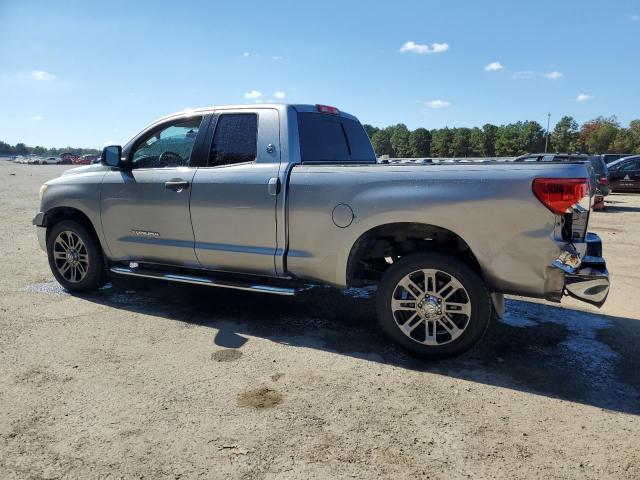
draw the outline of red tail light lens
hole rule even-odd
[[[587,178],[572,178],[568,179],[560,178],[537,178],[533,180],[532,189],[535,196],[550,210],[554,213],[560,215],[565,213],[568,208],[576,204],[589,193],[589,186]]]
[[[603,185],[607,185],[608,183],[607,177],[605,175],[601,175],[598,180],[598,184]]]
[[[324,105],[318,105],[320,104],[316,105],[317,111],[321,113],[326,113],[330,114],[339,115],[340,113],[339,109],[335,107]]]

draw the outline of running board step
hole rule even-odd
[[[265,285],[257,283],[245,283],[226,280],[217,280],[211,277],[165,272],[116,266],[109,269],[112,272],[118,274],[144,278],[148,278],[184,283],[239,290],[273,294],[278,295],[292,296],[302,289],[288,288],[284,287]]]

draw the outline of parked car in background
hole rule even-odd
[[[599,155],[607,165],[619,159],[624,158],[631,156],[633,156],[634,155],[630,153],[627,153],[623,154],[603,154]]]
[[[609,195],[611,192],[608,170],[602,155],[597,155],[589,157],[589,161],[593,170],[591,177],[591,185],[592,191],[600,193],[603,197]]]
[[[48,164],[60,164],[61,160],[59,157],[43,157],[39,160],[39,164],[43,165]]]
[[[87,164],[95,163],[95,160],[100,158],[99,155],[91,154],[85,154],[73,160],[73,164],[84,165],[89,165]]]
[[[616,160],[608,165],[609,182],[611,186],[611,190],[615,192],[630,191],[640,191],[640,155],[635,155]]]
[[[79,155],[78,155],[68,152],[60,154],[60,157],[62,161],[60,162],[63,164],[72,164],[75,159],[79,158]]]

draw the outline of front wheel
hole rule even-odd
[[[66,289],[70,291],[85,292],[96,290],[107,283],[101,248],[96,238],[92,235],[80,224],[71,220],[66,220],[54,225],[48,233],[47,238],[47,253],[50,267],[57,281]]]
[[[486,286],[477,273],[455,257],[436,253],[424,254],[414,254],[403,258],[393,264],[384,274],[377,292],[377,311],[379,323],[387,335],[414,355],[427,358],[447,357],[459,354],[467,350],[480,340],[488,328],[492,313],[491,300]]]

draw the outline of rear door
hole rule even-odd
[[[280,163],[279,114],[275,109],[257,108],[253,110],[244,109],[215,111],[206,141],[208,158],[205,166],[198,169],[193,179],[190,208],[195,242],[195,252],[201,265],[209,269],[267,275],[275,275],[275,256],[278,248],[277,239],[276,206],[277,196],[280,192],[278,178]]]

